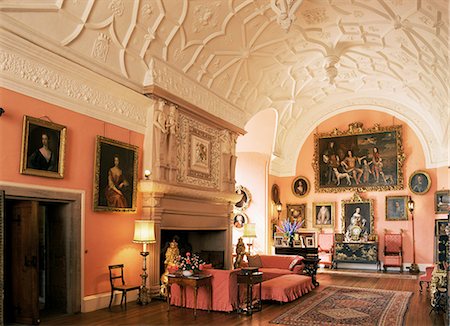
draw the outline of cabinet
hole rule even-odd
[[[438,263],[441,268],[443,267],[443,263],[446,261],[448,254],[447,244],[448,242],[448,236],[445,231],[445,227],[447,226],[448,222],[448,220],[436,220],[435,223],[436,223],[435,232],[435,262]]]
[[[378,242],[335,242],[335,248],[334,265],[337,269],[338,263],[355,263],[376,264],[378,269],[380,269],[380,263],[378,257]]]

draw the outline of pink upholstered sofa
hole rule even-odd
[[[208,269],[203,271],[212,275],[212,311],[218,311],[231,312],[237,308],[237,277],[241,269],[230,270]],[[258,270],[263,272],[263,282],[282,275],[295,274],[302,274],[304,266],[302,262],[302,257],[296,256],[270,255],[259,255],[261,260],[262,265]],[[208,294],[206,288],[200,287],[198,290],[197,309],[208,310]],[[176,284],[171,285],[171,305],[182,306],[180,287]],[[190,287],[186,287],[186,307],[190,308],[194,308],[194,290]],[[257,291],[254,291],[255,296]]]
[[[259,255],[261,262],[261,266],[255,266],[259,267],[259,271],[263,272],[263,282],[279,276],[289,274],[302,274],[305,266],[302,261],[303,257],[299,256],[279,255]],[[252,264],[249,264],[250,267],[253,267]]]

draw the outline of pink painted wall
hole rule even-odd
[[[250,192],[252,196],[252,199],[248,208],[245,213],[248,215],[250,223],[256,223],[256,229],[257,237],[254,241],[253,251],[258,252],[265,252],[266,241],[267,237],[266,223],[265,216],[267,216],[267,183],[269,156],[259,153],[250,153],[238,153],[236,169],[236,183],[245,186]],[[233,245],[236,245],[238,238],[242,236],[243,232],[243,228],[233,228]],[[243,240],[247,245],[247,239]]]
[[[415,227],[416,264],[432,264],[434,259],[434,226],[436,218],[444,218],[446,215],[434,215],[434,194],[437,189],[449,189],[448,168],[426,169],[424,155],[420,142],[414,132],[403,122],[383,112],[361,110],[340,114],[327,120],[319,125],[315,130],[319,133],[331,132],[335,128],[342,130],[348,130],[348,124],[356,121],[363,122],[365,128],[372,127],[374,123],[379,123],[383,126],[389,126],[395,124],[403,124],[403,144],[406,157],[404,167],[405,189],[396,191],[367,192],[362,194],[362,198],[369,198],[374,200],[375,227],[380,239],[380,253],[384,245],[383,238],[384,228],[393,231],[405,230],[403,241],[404,245],[404,263],[412,263],[412,227],[411,218],[407,221],[385,221],[385,197],[393,195],[411,195],[416,204],[414,215]],[[312,208],[314,202],[336,202],[336,215],[335,224],[336,230],[341,230],[341,201],[350,199],[353,193],[349,192],[339,193],[316,193],[314,189],[314,180],[315,176],[312,164],[314,149],[314,136],[312,133],[304,144],[299,154],[296,170],[296,176],[301,175],[306,177],[311,183],[311,190],[305,198],[299,198],[293,195],[291,189],[291,184],[295,177],[278,177],[270,176],[269,181],[269,190],[274,182],[280,186],[280,195],[283,206],[282,218],[286,217],[286,204],[307,204],[307,229],[312,228]],[[424,195],[415,195],[410,192],[407,186],[408,178],[416,170],[424,170],[428,172],[433,182],[428,193]]]
[[[140,208],[136,214],[128,214],[101,212],[93,212],[93,186],[95,142],[96,136],[100,135],[120,141],[139,146],[139,166],[141,166],[144,135],[94,119],[6,89],[0,88],[0,106],[7,111],[0,119],[0,134],[1,144],[0,167],[0,181],[4,181],[27,185],[37,185],[65,189],[81,190],[85,192],[85,207],[84,244],[85,248],[84,259],[84,296],[110,291],[110,286],[107,266],[111,264],[125,263],[128,282],[139,283],[142,259],[139,253],[142,247],[132,243],[134,228],[134,220],[140,216]],[[38,118],[46,116],[56,123],[67,126],[67,137],[65,161],[65,171],[63,180],[25,175],[19,174],[22,137],[23,115],[27,115]],[[138,195],[138,208],[142,206]]]

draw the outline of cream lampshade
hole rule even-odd
[[[251,255],[251,248],[253,244],[251,238],[255,238],[257,237],[256,232],[256,224],[254,223],[246,223],[248,224],[244,224],[244,228],[243,235],[244,238],[249,238],[248,241],[248,254]]]
[[[135,220],[135,225],[133,241],[135,243],[143,243],[143,249],[140,254],[143,258],[143,265],[142,269],[143,271],[141,275],[142,283],[139,295],[138,303],[142,305],[148,304],[151,300],[149,292],[146,286],[146,280],[148,275],[146,271],[147,269],[146,258],[149,254],[146,247],[148,243],[156,243],[154,227],[154,221],[150,220]]]

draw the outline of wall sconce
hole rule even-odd
[[[276,205],[276,209],[278,213],[277,224],[279,224],[281,214],[282,210],[282,203],[280,202],[279,201]]]
[[[409,196],[407,204],[408,208],[408,209],[410,212],[412,214],[414,210],[415,204],[416,203],[412,200],[411,196]]]
[[[253,244],[252,242],[252,238],[256,238],[257,237],[256,232],[256,224],[254,223],[246,223],[248,224],[244,224],[244,228],[243,235],[244,238],[248,238],[248,254],[251,255],[251,248]]]
[[[147,250],[147,244],[156,242],[154,228],[154,221],[150,220],[135,220],[135,225],[133,243],[143,243],[143,249],[140,253],[143,258],[143,265],[142,269],[143,271],[141,275],[142,280],[142,284],[139,293],[138,303],[142,305],[148,304],[151,300],[149,290],[146,286],[146,280],[148,275],[146,271],[147,270],[146,257],[150,254]]]
[[[149,180],[150,174],[151,176],[151,171],[147,169],[144,171],[144,176],[146,180]]]

